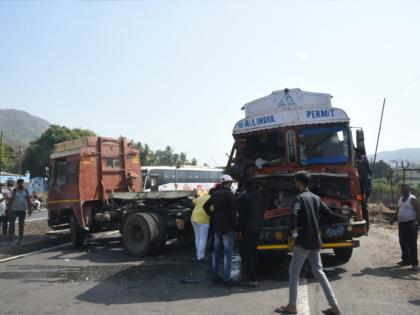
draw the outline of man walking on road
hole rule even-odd
[[[246,189],[243,194],[240,195],[238,199],[239,219],[239,230],[242,234],[241,247],[241,257],[244,263],[246,273],[248,277],[248,281],[243,281],[241,284],[252,287],[256,287],[258,284],[256,277],[257,269],[257,242],[263,218],[263,199],[260,193],[256,188],[254,183],[248,180],[245,184]]]
[[[401,184],[401,194],[403,196],[399,199],[397,212],[395,213],[399,223],[398,227],[399,233],[399,240],[402,253],[401,261],[396,264],[403,266],[412,265],[412,271],[418,271],[418,259],[417,246],[418,228],[418,224],[420,217],[420,205],[415,196],[410,193],[410,187],[406,184]]]
[[[234,194],[231,192],[231,188],[233,181],[232,177],[228,175],[223,175],[222,180],[221,187],[212,194],[209,200],[205,203],[203,207],[207,214],[214,217],[214,249],[212,258],[213,280],[215,283],[219,283],[223,280],[223,284],[228,286],[234,284],[234,282],[231,278],[232,260],[234,245],[234,231],[236,228],[236,218]],[[223,279],[221,279],[219,272],[219,259],[222,249],[224,252],[224,268]],[[214,208],[214,216],[212,212],[212,205]]]
[[[8,223],[7,206],[7,196],[6,192],[4,188],[4,183],[0,181],[0,224],[2,228],[4,238],[7,234],[8,227]]]
[[[12,245],[14,240],[15,234],[15,228],[16,218],[18,218],[19,224],[19,234],[18,245],[22,245],[21,244],[23,240],[24,230],[24,223],[28,207],[31,203],[30,195],[28,191],[24,186],[24,182],[23,179],[17,179],[17,187],[13,190],[11,200],[10,222],[9,231],[9,244]],[[32,214],[29,212],[29,216]]]
[[[289,229],[295,239],[295,246],[289,269],[289,302],[287,306],[281,306],[275,309],[275,312],[283,314],[297,314],[297,295],[300,273],[304,262],[308,259],[314,275],[319,281],[330,306],[330,308],[323,311],[324,314],[331,315],[335,315],[342,314],[329,282],[323,270],[320,254],[321,244],[321,240],[319,232],[318,221],[321,211],[326,212],[330,211],[323,203],[320,198],[308,190],[311,178],[309,173],[305,171],[300,171],[295,174],[295,181],[299,194],[293,206]]]

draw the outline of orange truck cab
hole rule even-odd
[[[258,243],[258,251],[278,251],[287,252],[292,250],[293,240],[289,235],[288,223],[292,204],[296,196],[293,174],[301,169],[311,172],[312,181],[310,190],[321,197],[324,202],[339,215],[320,218],[320,225],[323,247],[333,249],[339,259],[346,261],[351,258],[353,247],[359,247],[359,241],[354,239],[367,234],[367,208],[364,194],[367,178],[359,176],[361,160],[366,159],[363,141],[363,130],[357,130],[357,146],[354,145],[348,116],[343,109],[332,107],[330,94],[308,92],[297,89],[285,89],[248,103],[242,108],[245,112],[245,118],[236,123],[233,131],[234,143],[226,170],[238,181],[239,193],[246,188],[244,184],[246,180],[250,180],[260,188],[264,202],[264,220]]]
[[[50,159],[50,173],[48,193],[49,226],[55,229],[70,227],[70,235],[72,243],[76,246],[82,245],[85,238],[89,233],[108,230],[120,230],[125,247],[134,256],[140,257],[152,252],[158,252],[164,245],[168,237],[180,237],[185,236],[176,229],[176,220],[186,219],[191,212],[190,206],[191,192],[142,192],[143,185],[141,176],[140,153],[134,146],[132,141],[122,137],[117,139],[101,137],[86,137],[79,139],[56,144]]]

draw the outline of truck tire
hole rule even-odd
[[[164,247],[166,243],[166,236],[167,238],[166,232],[166,228],[167,230],[166,224],[163,218],[159,214],[155,213],[148,213],[153,219],[155,221],[157,228],[157,236],[155,241],[152,245],[150,252],[152,254],[158,254]]]
[[[177,239],[180,245],[185,248],[190,248],[194,246],[195,244],[195,237],[193,228],[191,223],[189,223],[185,225],[185,229],[183,230],[177,230]]]
[[[83,245],[85,235],[84,231],[80,226],[73,212],[70,216],[70,238],[71,242],[74,247],[79,247]]]
[[[148,254],[153,244],[157,237],[157,226],[155,222],[151,216],[145,213],[134,213],[127,217],[122,228],[122,235],[123,243],[125,247],[130,254],[135,257],[143,257]]]
[[[341,262],[348,262],[352,256],[353,248],[349,247],[351,248],[335,248],[333,249],[336,259]]]

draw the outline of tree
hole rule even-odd
[[[95,136],[95,134],[92,130],[78,128],[70,129],[64,126],[56,125],[51,125],[38,139],[30,143],[29,147],[25,151],[21,169],[24,171],[28,170],[33,177],[39,176],[43,177],[45,174],[45,167],[49,165],[49,159],[55,144],[88,136]]]
[[[141,162],[143,166],[174,166],[178,164],[183,165],[197,165],[198,161],[194,157],[190,162],[185,152],[178,153],[174,153],[174,149],[170,146],[166,146],[164,150],[158,150],[154,152],[147,144],[143,144],[139,142],[135,144],[135,148],[140,151]]]
[[[375,163],[372,167],[374,167],[373,177],[376,178],[385,178],[388,180],[390,180],[391,172],[391,166],[382,160],[379,160],[381,161]]]
[[[156,153],[156,165],[162,165],[160,166],[168,165],[166,166],[175,165],[176,163],[176,161],[178,157],[178,155],[174,155],[174,149],[169,146],[165,146],[167,147],[163,150],[157,150]]]
[[[14,149],[10,146],[6,144],[2,144],[0,148],[0,171],[13,173],[18,171],[17,170],[17,163],[18,159],[17,158],[17,154]]]
[[[148,166],[155,165],[156,158],[155,154],[150,148],[148,144],[143,145],[140,141],[133,146],[140,151],[141,164],[144,166]]]

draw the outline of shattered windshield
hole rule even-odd
[[[312,128],[308,128],[300,130],[299,135],[299,148],[300,162],[302,165],[321,164],[329,164],[344,163],[349,160],[349,146],[348,131],[347,126],[344,125],[340,126],[322,127]]]
[[[285,146],[283,133],[278,131],[273,131],[271,132],[266,132],[248,136],[244,137],[239,140],[241,150],[244,157],[249,160],[255,160],[259,158],[268,161],[280,161],[284,159],[285,153]]]

